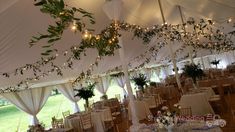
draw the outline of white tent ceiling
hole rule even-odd
[[[34,0],[5,0],[0,2],[0,73],[12,71],[16,68],[28,63],[33,63],[39,60],[41,51],[40,45],[46,42],[41,42],[37,46],[30,48],[29,47],[28,43],[32,36],[37,34],[39,32],[44,33],[47,27],[53,20],[47,15],[40,12],[38,7],[33,6]],[[162,4],[165,17],[168,23],[175,24],[181,23],[180,15],[176,5],[182,6],[183,13],[186,18],[190,16],[194,17],[211,19],[221,24],[229,18],[235,18],[235,0],[162,0]],[[143,26],[149,26],[162,23],[161,15],[157,0],[123,0],[124,6],[122,10],[121,19],[129,23],[136,24]],[[102,8],[106,0],[64,0],[69,5],[83,8],[89,12],[94,13],[96,24],[92,27],[98,32],[107,26],[110,22],[109,18],[107,17]],[[97,53],[92,49],[87,51],[87,56],[84,56],[81,60],[76,62],[73,70],[64,70],[64,76],[62,77],[51,74],[50,76],[33,83],[46,82],[51,82],[59,80],[69,79],[75,77],[81,72],[87,70],[89,64],[93,62],[97,56]],[[157,44],[157,40],[153,40],[149,45],[143,45],[141,40],[135,39],[133,41],[131,33],[123,33],[124,48],[126,53],[126,59],[131,62],[132,59],[146,51],[152,45]],[[94,74],[102,73],[109,69],[111,69],[121,64],[117,50],[114,56],[105,57],[99,64],[99,66],[95,69]],[[81,40],[78,34],[74,34],[70,31],[66,31],[62,40],[56,42],[56,47],[62,51],[77,43]],[[22,76],[13,76],[9,78],[0,77],[0,85],[1,87],[15,84],[27,77],[33,76],[30,71]],[[158,63],[170,54],[169,49],[165,46],[153,60],[156,60],[152,63]],[[61,55],[56,62],[58,64],[63,65],[65,60]],[[209,52],[202,51],[199,55],[207,55]],[[174,50],[180,49],[180,44],[175,46]]]

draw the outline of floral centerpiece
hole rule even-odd
[[[78,96],[86,101],[86,106],[88,109],[89,105],[89,100],[88,102],[89,98],[90,98],[94,96],[94,92],[95,84],[97,83],[92,83],[94,84],[88,84],[88,86],[86,87],[84,87],[80,89],[74,89],[74,90],[79,92],[74,96]]]
[[[185,67],[183,69],[183,75],[187,76],[188,77],[192,78],[194,87],[196,88],[196,80],[202,77],[202,76],[206,76],[205,75],[203,71],[199,66],[200,65],[197,65],[193,63],[191,64],[185,65]]]
[[[146,86],[148,81],[147,82],[147,77],[143,74],[140,73],[139,75],[132,78],[132,81],[134,81],[136,86],[144,93],[144,86]]]
[[[217,67],[220,62],[220,60],[216,60],[216,59],[212,61],[211,60],[211,64],[216,66],[216,69]]]
[[[173,128],[173,127],[177,122],[177,116],[179,113],[180,107],[181,109],[180,105],[176,104],[175,104],[173,109],[171,111],[167,106],[163,106],[160,111],[158,111],[156,118],[155,116],[155,120],[156,122],[158,127],[162,129],[163,128],[165,128],[169,131],[167,132],[171,132]]]

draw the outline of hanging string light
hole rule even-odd
[[[78,24],[77,26],[76,21],[73,21],[73,23],[71,27],[71,30],[75,32],[77,31]]]

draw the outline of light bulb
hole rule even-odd
[[[98,36],[97,34],[96,39],[99,40],[100,38],[99,34]]]
[[[87,30],[85,30],[83,34],[83,38],[86,39],[89,37],[91,37],[91,36]]]
[[[76,29],[77,31],[77,27],[76,24],[73,24],[71,28],[71,30],[75,31]]]

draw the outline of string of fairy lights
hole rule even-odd
[[[62,69],[68,68],[73,69],[73,60],[80,60],[82,52],[86,57],[86,49],[91,48],[96,48],[98,52],[95,62],[91,63],[88,67],[86,71],[81,72],[74,81],[73,84],[75,85],[83,79],[87,78],[92,75],[93,68],[98,65],[99,60],[101,60],[102,56],[107,56],[114,55],[114,51],[120,47],[118,44],[118,37],[120,37],[119,31],[124,31],[133,33],[133,36],[137,38],[142,39],[144,44],[148,44],[154,37],[158,40],[163,40],[156,45],[150,48],[142,54],[134,58],[132,62],[141,60],[145,58],[144,62],[134,68],[135,69],[141,68],[146,64],[150,62],[151,58],[152,57],[156,56],[161,48],[168,44],[168,41],[178,41],[183,42],[183,46],[191,46],[196,49],[201,48],[206,49],[210,49],[218,51],[223,52],[235,49],[233,45],[232,36],[235,35],[235,31],[225,33],[219,28],[215,28],[215,21],[201,19],[197,21],[193,18],[189,18],[186,23],[174,25],[166,23],[159,25],[154,25],[150,27],[142,27],[138,25],[134,24],[130,24],[125,22],[114,21],[98,34],[93,34],[93,31],[88,29],[80,29],[82,24],[75,21],[70,21],[74,18],[70,17],[66,24],[70,22],[70,27],[73,32],[77,32],[78,30],[82,32],[82,39],[80,44],[72,46],[69,50],[66,50],[60,53],[58,52],[51,56],[46,58],[46,59],[42,57],[39,61],[31,64],[27,64],[12,71],[2,73],[2,76],[8,78],[13,75],[23,75],[27,70],[32,70],[35,77],[27,78],[19,83],[15,86],[10,86],[5,89],[1,89],[1,93],[12,91],[16,91],[20,89],[20,87],[25,86],[25,88],[29,88],[28,84],[32,81],[36,81],[49,75],[53,72],[57,72],[57,75],[63,76],[63,72]],[[53,63],[59,56],[67,56],[69,53],[69,56],[66,61],[61,65],[57,65]],[[41,40],[50,37],[43,35],[34,38],[30,43],[35,43]],[[49,65],[52,69],[45,71],[41,69],[46,66]],[[107,71],[107,73],[120,69],[120,66]],[[67,14],[62,12],[63,14],[59,13],[59,17],[65,19],[67,18],[62,17]],[[232,17],[225,21],[229,24],[232,23]],[[52,50],[47,50],[47,54],[51,54]],[[182,48],[175,52],[177,53],[180,52],[184,49]],[[58,39],[54,39],[53,37],[53,42],[60,40]],[[66,29],[68,27],[64,27],[62,31]],[[62,35],[60,30],[58,35]],[[73,8],[74,12],[79,11],[74,9]],[[187,27],[187,31],[183,30]],[[76,14],[69,14],[72,16]],[[84,10],[78,10],[81,12]],[[56,26],[52,27],[56,29]],[[86,15],[90,15],[89,13]],[[150,55],[147,57],[145,56]]]

